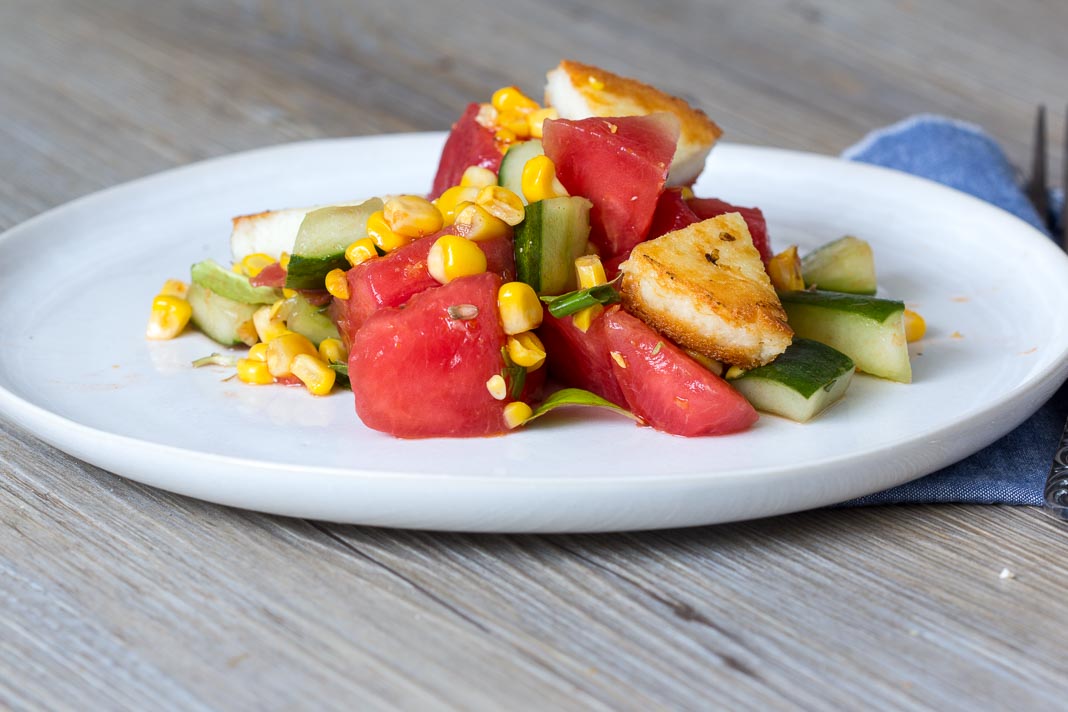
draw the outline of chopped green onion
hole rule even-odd
[[[508,353],[506,347],[502,347],[501,352],[504,365],[501,371],[501,375],[509,385],[509,396],[514,400],[518,400],[522,393],[524,387],[527,372],[525,367],[515,364]]]
[[[219,366],[236,367],[238,358],[218,353],[213,353],[210,355],[197,359],[192,362],[192,367],[197,368],[212,365]]]
[[[598,305],[606,306],[620,301],[620,295],[611,282],[557,296],[541,297],[542,301],[546,303],[549,313],[558,318],[571,315],[590,307]]]

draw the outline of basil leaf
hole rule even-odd
[[[629,411],[589,391],[577,388],[564,388],[552,394],[535,409],[530,417],[524,422],[529,422],[557,408],[567,406],[584,406],[605,408],[640,422],[640,418]]]

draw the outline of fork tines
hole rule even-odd
[[[1068,251],[1068,215],[1064,215],[1065,211],[1062,207],[1062,215],[1059,222],[1051,209],[1049,198],[1049,187],[1047,168],[1048,155],[1047,136],[1046,111],[1045,105],[1040,105],[1037,111],[1035,124],[1034,147],[1032,158],[1031,175],[1026,186],[1026,194],[1050,232],[1066,251]],[[1066,110],[1065,141],[1064,147],[1062,188],[1068,191],[1068,110]]]

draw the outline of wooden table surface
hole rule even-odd
[[[597,536],[471,536],[338,526],[228,509],[130,483],[48,447],[10,421],[0,426],[0,709],[377,709],[742,709],[1058,709],[1066,705],[1068,664],[1062,631],[1068,618],[1068,529],[1026,507],[918,506],[816,512],[692,530]],[[836,154],[869,130],[917,112],[947,113],[987,126],[1018,163],[1025,163],[1034,108],[1041,101],[1058,108],[1051,127],[1063,136],[1060,109],[1068,98],[1068,6],[1063,0],[797,1],[623,3],[599,8],[568,1],[274,0],[7,0],[0,4],[0,229],[84,194],[173,166],[249,148],[308,138],[447,128],[466,102],[512,82],[537,93],[545,71],[565,55],[637,76],[692,99],[722,124],[728,139]]]

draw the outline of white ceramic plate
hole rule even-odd
[[[219,369],[191,369],[190,360],[220,349],[195,331],[170,342],[149,342],[142,338],[150,300],[166,277],[188,278],[187,265],[207,257],[228,259],[229,217],[269,208],[329,202],[391,192],[421,192],[429,186],[443,135],[422,134],[325,141],[282,146],[192,165],[98,193],[31,220],[0,237],[0,309],[5,322],[0,353],[0,412],[63,451],[130,479],[206,500],[279,514],[361,524],[471,531],[587,531],[688,526],[772,515],[830,504],[911,480],[964,457],[1009,431],[1047,399],[1068,374],[1068,259],[1048,240],[1020,220],[962,194],[903,174],[812,155],[733,145],[718,146],[696,191],[764,208],[775,246],[799,243],[804,250],[849,232],[874,244],[882,294],[905,299],[926,317],[930,335],[914,347],[914,384],[904,385],[858,376],[845,400],[807,426],[765,415],[750,432],[726,437],[686,439],[662,434],[618,417],[585,410],[555,414],[518,433],[490,439],[402,441],[368,430],[356,419],[349,392],[318,400],[292,388],[246,386]]]

